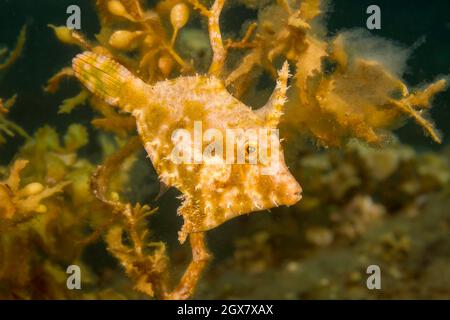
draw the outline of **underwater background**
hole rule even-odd
[[[446,89],[434,97],[429,117],[443,136],[442,144],[435,143],[414,121],[403,119],[394,132],[399,141],[379,148],[351,142],[342,148],[325,148],[310,141],[304,141],[294,149],[298,153],[286,154],[287,163],[304,190],[303,199],[297,206],[278,208],[253,215],[242,216],[208,232],[208,246],[214,257],[201,280],[193,298],[263,298],[281,299],[328,298],[450,298],[450,163],[450,90]],[[0,46],[13,48],[22,25],[27,24],[27,40],[22,54],[12,67],[0,72],[0,97],[6,98],[17,94],[18,98],[7,117],[31,135],[45,125],[53,127],[61,137],[72,123],[86,126],[90,142],[78,150],[78,155],[98,166],[103,158],[97,130],[90,124],[96,113],[86,106],[78,107],[68,114],[57,113],[62,101],[77,94],[80,86],[73,80],[63,81],[55,94],[46,93],[43,89],[48,80],[64,66],[68,66],[80,48],[59,43],[48,24],[63,25],[67,19],[66,8],[74,3],[82,8],[82,33],[92,38],[101,29],[93,0],[0,0]],[[420,87],[450,73],[450,2],[443,0],[424,1],[378,0],[382,15],[382,29],[369,31],[372,35],[383,37],[404,48],[412,48],[402,80],[410,87]],[[140,202],[160,209],[149,220],[152,235],[166,243],[176,279],[181,276],[190,258],[190,248],[177,242],[177,233],[184,221],[175,213],[180,203],[178,191],[172,189],[156,200],[159,190],[158,178],[142,149],[131,171],[130,184],[126,192],[131,202]],[[94,298],[146,298],[142,293],[136,293],[118,261],[106,248],[104,241],[99,240],[85,247],[80,258],[89,270],[86,294],[70,293],[49,294],[59,290],[37,285],[29,296],[23,287],[20,294],[9,295],[14,282],[0,276],[0,298]],[[366,9],[373,1],[336,0],[327,2],[323,19],[329,39],[346,29],[365,28],[367,16]],[[258,17],[258,10],[236,1],[235,5],[225,10],[221,17],[223,32],[228,35],[238,35],[244,21]],[[0,145],[0,166],[10,166],[25,141],[17,134]],[[381,290],[368,290],[365,284],[367,276],[366,266],[380,265],[383,277]],[[54,263],[64,269],[66,259],[55,259]],[[201,22],[192,22],[191,28],[204,28]],[[144,1],[149,9],[158,1]],[[31,252],[40,255],[40,261],[45,261],[46,253]]]

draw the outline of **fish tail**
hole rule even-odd
[[[81,81],[86,88],[94,94],[105,101],[110,105],[119,106],[121,98],[121,91],[124,85],[135,78],[133,74],[120,64],[109,58],[92,52],[87,51],[76,56],[73,60],[73,69],[77,78]]]

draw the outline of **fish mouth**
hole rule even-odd
[[[287,206],[291,206],[294,205],[299,202],[302,198],[301,190],[292,194],[288,197],[288,200],[286,204]]]
[[[297,203],[302,199],[302,189],[301,187],[297,182],[295,186],[287,194],[286,205],[289,206],[295,205]]]

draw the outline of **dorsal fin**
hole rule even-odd
[[[282,68],[278,73],[278,77],[275,89],[266,105],[259,109],[255,111],[266,123],[270,127],[276,128],[278,126],[280,119],[283,114],[283,108],[286,101],[287,84],[289,76],[289,66],[287,61],[285,61]]]

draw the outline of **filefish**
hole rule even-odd
[[[285,164],[283,151],[279,137],[272,133],[277,130],[285,102],[289,73],[287,61],[279,72],[275,89],[266,105],[254,111],[228,92],[222,80],[210,75],[182,76],[149,85],[134,75],[126,68],[112,59],[92,52],[85,52],[73,58],[73,69],[76,76],[86,88],[102,100],[124,112],[132,114],[136,120],[139,135],[162,183],[170,187],[175,187],[181,192],[182,203],[178,211],[185,221],[178,238],[183,243],[188,234],[210,230],[235,217],[257,211],[266,210],[283,205],[290,206],[296,204],[301,198],[302,189]],[[244,161],[239,161],[239,151],[243,149]],[[193,134],[194,139],[186,139],[186,132]],[[194,138],[200,128],[201,140]],[[190,161],[180,161],[176,154],[182,151],[181,159]],[[268,155],[264,161],[260,160],[260,154]],[[236,138],[230,148],[231,137]],[[227,147],[219,150],[222,142]]]

